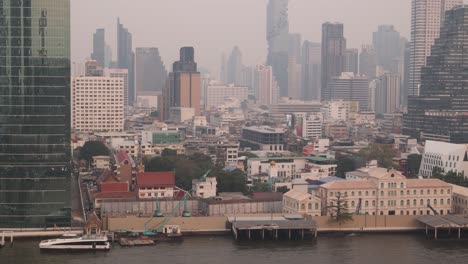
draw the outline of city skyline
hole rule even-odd
[[[85,40],[83,44],[72,46],[72,61],[84,61],[92,52],[92,35],[96,29],[101,27],[106,29],[106,38],[116,56],[116,42],[115,21],[117,17],[121,17],[121,22],[132,32],[134,39],[133,47],[140,47],[151,46],[158,47],[165,65],[171,65],[173,61],[177,60],[178,55],[173,47],[194,46],[198,51],[200,68],[207,68],[215,75],[219,74],[219,59],[222,53],[229,53],[234,45],[238,46],[243,54],[245,65],[262,64],[266,62],[267,44],[265,37],[267,0],[252,1],[242,0],[233,2],[225,1],[202,0],[196,4],[180,0],[167,2],[162,4],[158,1],[151,1],[142,0],[148,8],[134,7],[124,0],[112,1],[113,8],[103,16],[101,11],[111,3],[107,0],[92,4],[93,9],[88,8],[91,4],[90,0],[72,1],[72,40],[81,39]],[[302,0],[291,0],[289,6],[290,33],[301,33],[303,40],[308,40],[314,42],[321,42],[321,24],[328,21],[345,23],[345,36],[349,43],[347,48],[359,48],[363,44],[372,44],[372,34],[380,24],[391,24],[403,36],[409,38],[411,3],[405,0],[399,0],[390,2],[381,0],[374,1],[364,0],[344,2],[339,0],[310,2]],[[176,9],[180,9],[180,16],[185,18],[171,21],[169,15]],[[86,12],[92,19],[85,21],[78,18],[82,12]],[[191,12],[198,6],[210,6],[210,9],[199,9],[199,12]],[[242,12],[243,19],[239,20],[237,11]],[[362,23],[361,17],[367,17],[366,23]],[[138,19],[134,19],[135,12],[139,12]],[[350,8],[358,9],[353,12],[348,12]],[[369,10],[376,10],[370,16]],[[355,8],[360,6],[366,6],[366,8]],[[151,27],[141,26],[151,24]]]

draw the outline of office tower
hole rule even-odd
[[[255,69],[254,76],[254,83],[255,97],[258,103],[262,105],[268,105],[272,104],[276,102],[275,93],[275,81],[273,75],[273,70],[271,66],[257,65]]]
[[[399,74],[390,73],[386,73],[380,76],[378,84],[376,88],[375,111],[378,114],[391,114],[396,112],[400,109],[401,105],[400,101],[401,97],[401,79]]]
[[[421,68],[426,65],[426,59],[431,53],[431,47],[433,44],[435,39],[439,37],[440,26],[442,25],[446,11],[451,9],[455,6],[463,4],[463,0],[412,0],[411,21],[411,37],[409,79],[409,96],[419,95],[419,88],[421,76]]]
[[[401,99],[403,107],[407,107],[408,103],[409,90],[410,78],[409,79],[410,73],[410,49],[411,43],[407,42],[404,50],[404,54],[403,58],[404,62],[404,71],[402,83],[402,99]]]
[[[308,41],[304,41],[302,49],[302,69],[301,73],[302,81],[301,80],[303,98],[306,100],[320,100],[321,86],[321,44]]]
[[[377,74],[377,56],[374,47],[371,45],[363,45],[361,49],[361,52],[359,56],[359,73],[365,75],[370,79],[376,78]]]
[[[124,91],[124,106],[128,106],[128,88],[129,84],[128,71],[127,69],[121,69],[105,68],[103,72],[103,76],[113,78],[122,78],[124,82],[123,81],[124,87],[123,86]]]
[[[322,25],[322,46],[321,53],[322,51],[321,68],[321,83],[322,81],[321,90],[322,88],[321,97],[322,100],[330,100],[331,96],[328,86],[329,81],[334,77],[340,76],[342,72],[344,72],[345,61],[346,45],[346,40],[344,37],[344,27],[342,23],[331,23],[327,22]]]
[[[369,80],[367,76],[359,75],[355,75],[352,73],[344,72],[341,76],[337,77],[333,77],[330,81],[328,85],[328,90],[330,94],[331,100],[338,100],[355,101],[359,102],[359,107],[360,111],[364,111],[368,110],[369,94]]]
[[[359,65],[359,50],[357,49],[347,49],[346,52],[345,58],[345,62],[344,71],[347,72],[354,72],[352,73],[357,74],[359,73],[358,69]]]
[[[160,94],[163,90],[166,84],[167,72],[160,56],[158,48],[136,48],[135,63],[135,82],[136,96],[153,95]]]
[[[117,20],[117,64],[118,68],[123,69],[128,69],[129,78],[128,97],[128,101],[129,105],[133,105],[134,101],[136,100],[135,81],[135,73],[134,69],[135,63],[134,64],[135,55],[133,51],[132,44],[132,35],[120,22],[120,19]]]
[[[401,38],[400,33],[395,30],[393,25],[379,25],[377,31],[373,33],[373,45],[376,53],[377,59],[377,64],[387,71],[391,70],[393,60],[401,56],[401,49],[402,51],[401,42]]]
[[[403,133],[423,140],[433,140],[454,143],[468,143],[468,91],[465,87],[468,79],[468,62],[467,58],[468,52],[465,47],[468,45],[468,6],[459,6],[447,12],[444,23],[440,31],[439,37],[435,41],[431,51],[431,55],[427,58],[427,65],[422,67],[420,96],[409,96],[408,113],[405,115]]]
[[[226,84],[228,82],[227,79],[227,66],[226,55],[223,53],[221,57],[220,75],[219,81],[220,80],[223,84]]]
[[[70,0],[35,0],[33,1],[0,1],[0,95],[2,102],[0,109],[0,228],[42,228],[59,226],[71,226],[70,184],[71,172],[70,121]]]
[[[85,76],[103,76],[103,69],[101,65],[95,60],[90,60],[85,62]]]
[[[302,39],[300,34],[296,33],[290,33],[288,37],[288,50],[289,58],[293,58],[295,63],[301,64],[301,51]]]
[[[301,74],[301,64],[296,62],[298,61],[293,57],[289,57],[288,72],[288,97],[295,99],[303,99],[302,95]]]
[[[227,84],[231,84],[238,85],[241,83],[242,75],[242,55],[240,49],[236,46],[235,46],[232,51],[229,57],[227,64]]]
[[[104,63],[104,67],[108,67],[107,68],[111,67],[112,61],[112,48],[108,45],[106,43],[105,48],[105,52]]]
[[[278,83],[280,96],[288,96],[288,87],[289,41],[289,32],[288,9],[289,0],[269,0],[267,8],[267,35],[268,49],[267,64],[273,67],[273,74]]]
[[[200,115],[201,87],[201,78],[200,74],[197,70],[197,64],[194,59],[195,55],[194,47],[182,47],[180,50],[180,60],[173,63],[173,70],[169,75],[166,85],[166,90],[164,93],[164,99],[163,118],[168,121],[169,117],[169,111],[171,107],[193,108],[196,115]]]
[[[243,66],[242,68],[241,77],[242,77],[240,85],[246,87],[248,87],[249,91],[249,95],[254,95],[253,88],[254,90],[254,67],[247,66]]]
[[[110,132],[120,132],[124,130],[124,78],[100,77],[73,77],[72,82],[72,129],[82,132],[107,131]]]
[[[91,55],[91,59],[97,61],[97,62],[101,67],[105,67],[105,45],[106,47],[105,40],[105,30],[102,28],[98,29],[97,29],[93,36],[93,52]]]

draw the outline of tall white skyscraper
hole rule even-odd
[[[271,66],[258,65],[255,69],[254,78],[254,85],[255,95],[256,99],[259,104],[268,105],[272,104],[276,102],[275,88],[276,86],[275,81],[273,77],[273,71]]]
[[[426,59],[431,53],[431,48],[434,43],[434,40],[439,37],[440,27],[445,16],[445,11],[449,10],[458,5],[463,4],[463,0],[412,0],[411,36],[410,57],[409,82],[409,96],[419,95],[419,87],[421,75],[421,68],[426,65]]]

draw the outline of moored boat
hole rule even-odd
[[[39,247],[42,250],[87,250],[91,251],[96,250],[110,250],[111,245],[106,236],[89,236],[67,235],[62,236],[62,237],[54,239],[44,240],[40,242]]]

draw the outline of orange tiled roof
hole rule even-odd
[[[321,185],[321,187],[328,189],[373,189],[377,188],[377,186],[374,181],[362,180],[345,180],[343,181],[335,181],[331,182]]]
[[[438,187],[449,188],[452,186],[451,185],[441,180],[437,179],[408,179],[406,183],[407,188],[431,188]]]

